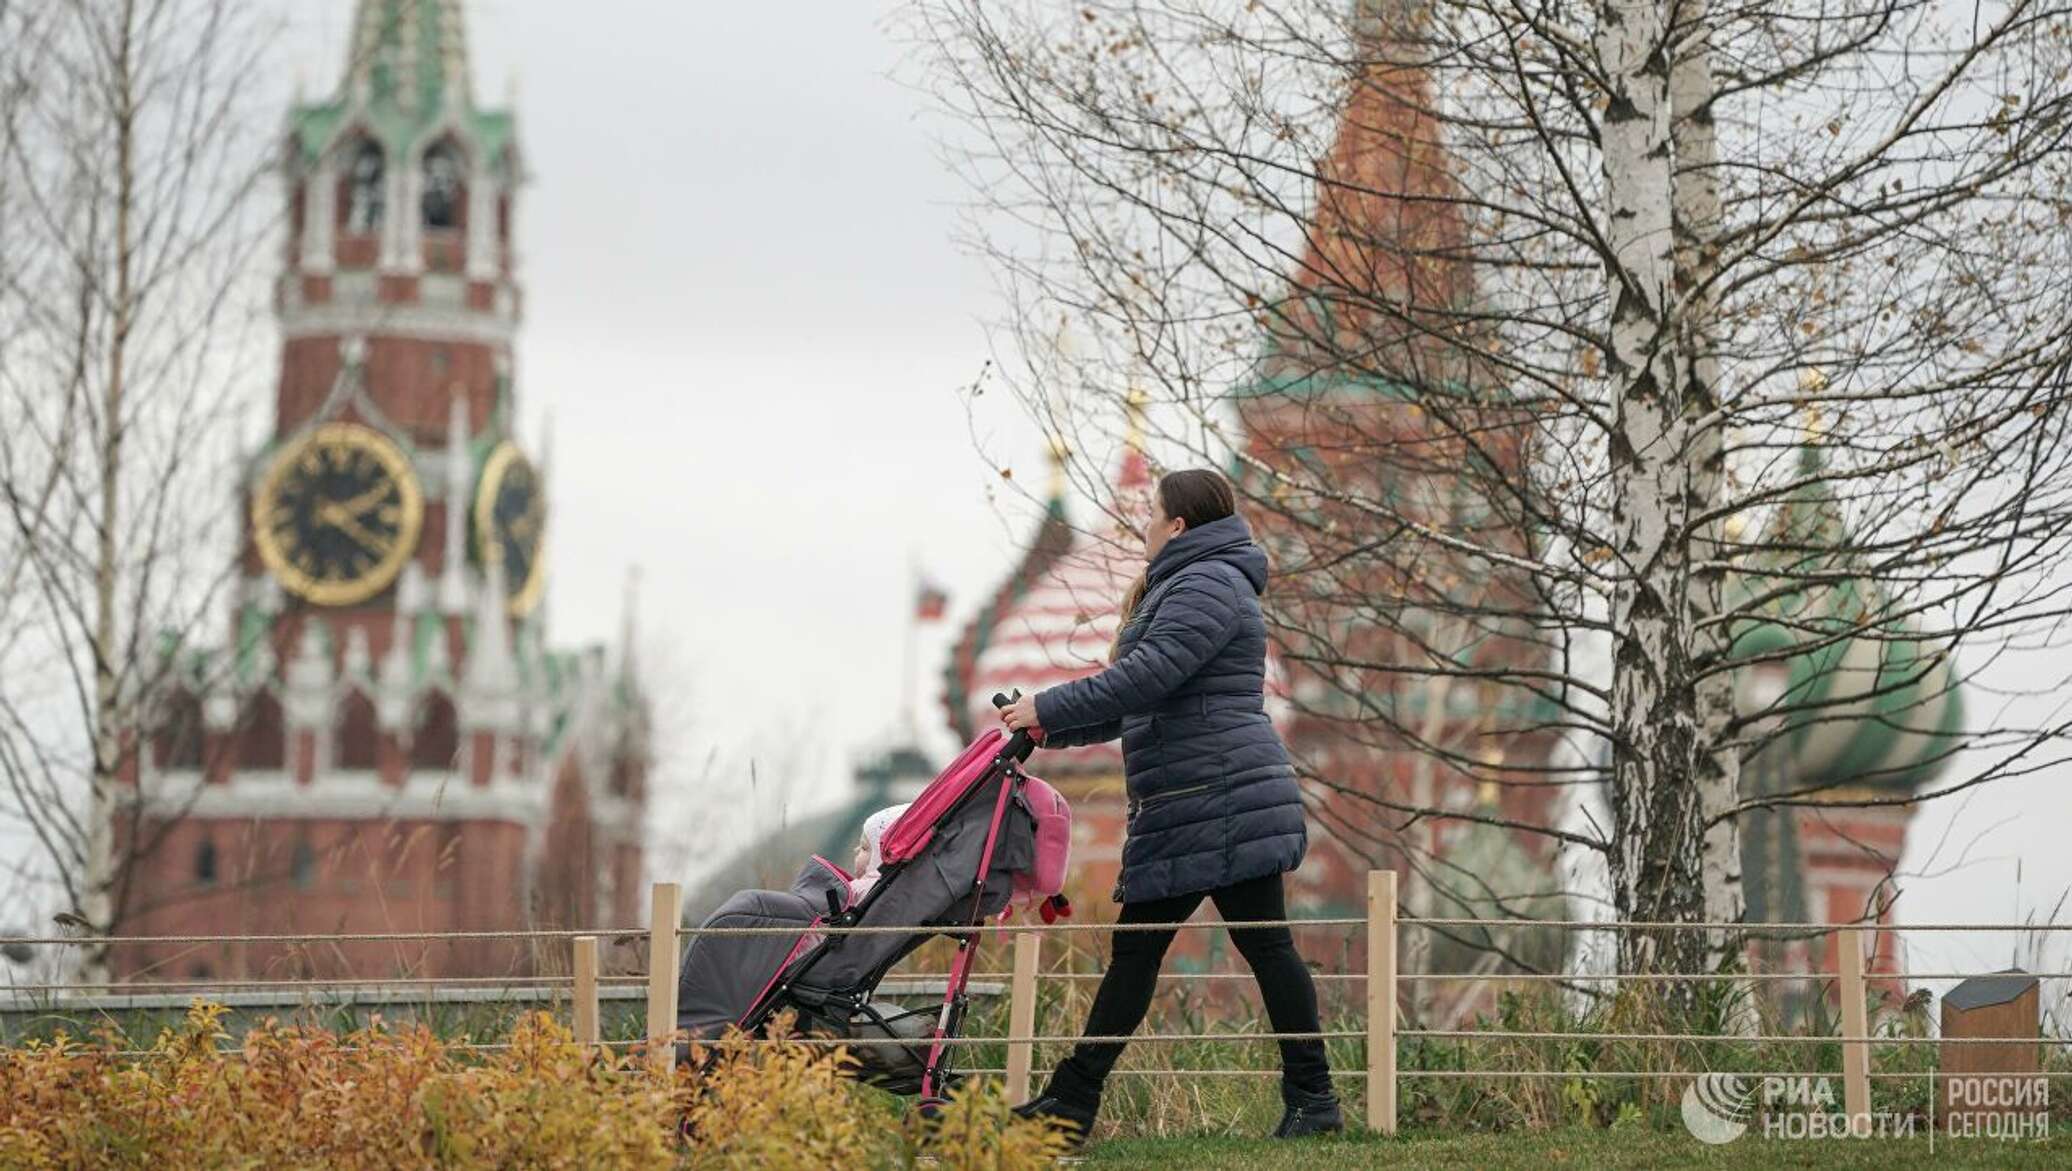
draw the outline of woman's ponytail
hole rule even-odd
[[[1111,640],[1109,651],[1109,660],[1112,665],[1118,654],[1122,631],[1130,622],[1138,606],[1142,601],[1148,589],[1148,579],[1146,574],[1140,574],[1126,590],[1120,604],[1115,634]]]

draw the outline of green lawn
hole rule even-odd
[[[2072,1165],[2072,1135],[2059,1134],[2044,1142],[2006,1143],[1938,1138],[1932,1155],[1927,1138],[1814,1141],[1765,1140],[1751,1135],[1722,1146],[1704,1146],[1683,1132],[1623,1128],[1469,1135],[1417,1134],[1388,1140],[1363,1134],[1339,1139],[1283,1143],[1265,1139],[1115,1139],[1090,1146],[1083,1163],[1105,1167],[1185,1167],[1190,1169],[1337,1168],[1583,1169],[1726,1168],[1863,1168],[1878,1171],[1944,1171],[1951,1168],[2064,1168]]]

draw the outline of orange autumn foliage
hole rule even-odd
[[[841,1052],[780,1039],[768,1044],[723,1043],[701,1074],[688,1067],[657,1076],[639,1051],[586,1052],[556,1020],[542,1012],[522,1019],[504,1048],[478,1051],[444,1041],[424,1026],[371,1026],[346,1035],[266,1021],[232,1044],[219,1006],[196,1004],[179,1029],[166,1029],[143,1055],[124,1055],[114,1035],[0,1050],[0,1168],[233,1168],[318,1167],[343,1169],[657,1167],[766,1169],[904,1166],[927,1154],[941,1167],[1021,1168],[1048,1165],[1062,1149],[1052,1131],[1007,1116],[996,1092],[960,1094],[938,1126],[921,1128],[911,1112],[903,1121],[888,1100],[840,1076]]]

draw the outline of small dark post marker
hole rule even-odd
[[[1945,1129],[1966,1126],[1972,1115],[2008,1113],[2014,1102],[2005,1102],[2006,1086],[2038,1072],[2040,1047],[2039,988],[2037,978],[2015,969],[1966,980],[1945,995],[1941,1009],[1942,1036],[1945,1040],[2007,1038],[2007,1044],[1960,1043],[1940,1045],[1939,1120]]]

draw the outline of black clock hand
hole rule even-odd
[[[359,545],[371,556],[379,556],[385,541],[364,527],[353,514],[337,504],[327,504],[318,510],[319,521],[338,529]]]
[[[374,487],[344,501],[336,502],[336,507],[344,512],[355,515],[361,514],[377,504],[390,492],[393,486],[387,482],[382,482]]]

